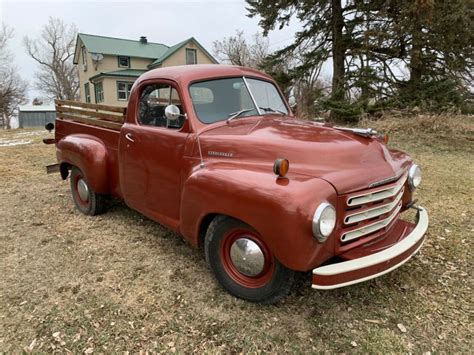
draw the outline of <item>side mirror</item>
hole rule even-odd
[[[294,96],[290,96],[288,100],[288,103],[291,109],[293,109],[297,106],[297,102],[295,97]]]
[[[54,123],[49,122],[49,124],[48,122],[45,126],[45,129],[49,131],[50,133],[54,128]]]
[[[174,121],[178,119],[180,117],[186,117],[185,115],[181,114],[179,108],[175,105],[168,105],[165,109],[165,114],[166,118],[170,121]]]

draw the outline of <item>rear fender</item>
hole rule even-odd
[[[107,149],[103,142],[94,136],[83,134],[75,134],[64,137],[57,144],[57,160],[63,167],[64,163],[80,168],[89,184],[95,192],[103,194],[110,193],[109,189],[107,171],[108,164]]]
[[[240,220],[255,228],[280,262],[292,270],[306,271],[330,257],[334,249],[332,241],[321,244],[312,236],[312,220],[314,212],[320,202],[327,201],[336,206],[336,192],[330,184],[320,179],[289,174],[289,178],[279,178],[268,172],[229,166],[207,166],[196,171],[185,182],[181,199],[180,229],[185,238],[195,245],[199,244],[200,225],[209,214],[223,214]]]

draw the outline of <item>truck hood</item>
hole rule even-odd
[[[257,164],[271,171],[275,158],[288,158],[290,166],[288,176],[291,180],[291,174],[302,174],[323,179],[331,183],[340,195],[367,188],[372,184],[397,176],[411,164],[410,158],[402,152],[390,150],[382,143],[374,138],[360,136],[351,132],[339,130],[328,125],[271,115],[258,120],[250,118],[244,118],[221,125],[203,132],[200,137],[204,159],[220,159],[235,162]]]

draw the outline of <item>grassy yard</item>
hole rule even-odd
[[[178,236],[117,202],[112,203],[108,213],[98,217],[86,217],[75,210],[69,191],[69,181],[64,182],[56,175],[46,175],[44,166],[55,161],[55,148],[41,143],[47,132],[20,130],[0,133],[0,352],[25,351],[91,352],[134,351],[145,350],[163,352],[217,351],[234,352],[309,352],[313,351],[344,352],[472,352],[474,327],[472,321],[473,312],[474,162],[474,119],[465,117],[423,118],[416,120],[408,118],[364,123],[391,133],[390,146],[408,151],[422,167],[424,176],[416,198],[431,214],[428,238],[419,255],[398,270],[376,280],[333,291],[316,291],[301,283],[282,303],[270,306],[255,305],[235,298],[220,289],[209,272],[201,251],[193,249]]]

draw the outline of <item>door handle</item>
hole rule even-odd
[[[131,133],[127,133],[125,136],[125,138],[131,142],[135,142],[133,138],[133,135]]]

